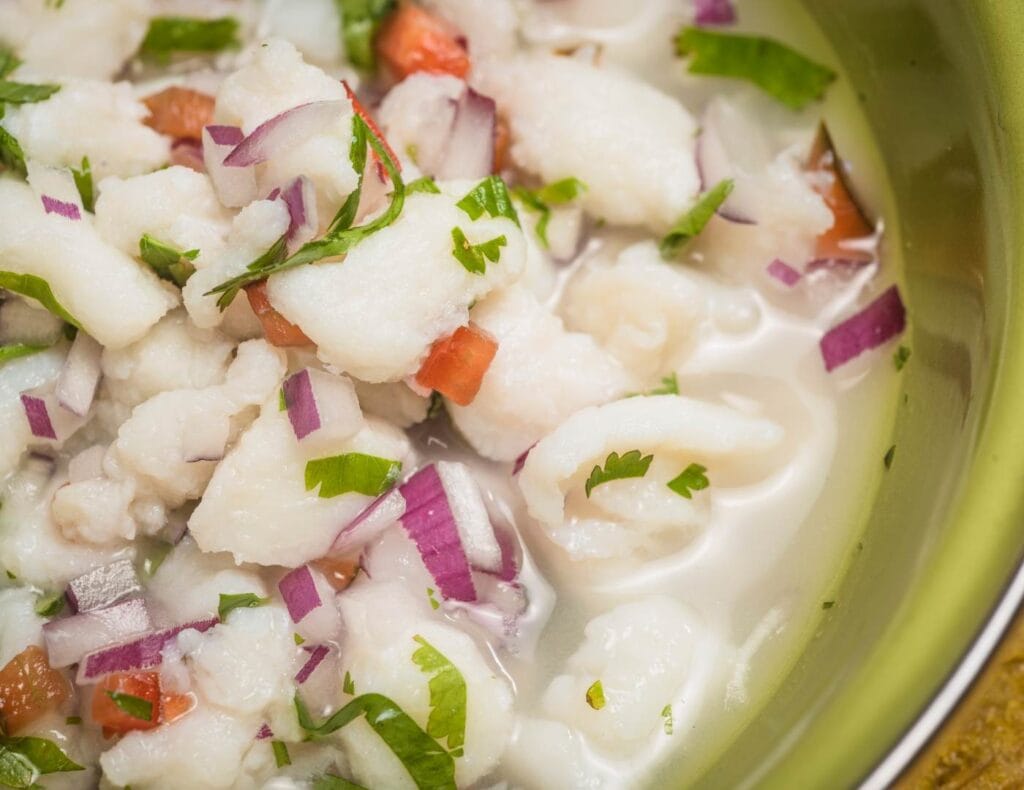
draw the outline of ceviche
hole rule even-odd
[[[713,0],[186,0],[2,0],[0,29],[0,788],[604,788],[645,786],[671,765],[676,782],[700,770],[773,688],[835,600],[833,586],[857,551],[856,512],[897,456],[888,441],[900,370],[911,361],[882,175],[828,45],[773,4]]]

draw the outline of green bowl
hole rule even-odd
[[[809,645],[771,698],[699,780],[698,787],[839,788],[888,784],[954,702],[1022,594],[1011,584],[1024,556],[1024,118],[1024,5],[1018,0],[804,0],[806,10],[830,40],[867,117],[888,174],[896,212],[892,238],[901,240],[912,321],[913,359],[906,369],[895,432],[896,460],[877,491],[864,491],[870,510],[861,552],[852,560],[836,591],[837,606],[826,612]]]

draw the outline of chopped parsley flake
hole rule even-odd
[[[140,55],[144,58],[160,63],[167,63],[174,53],[209,54],[240,47],[238,36],[239,23],[234,17],[224,17],[213,19],[206,19],[172,16],[151,18],[147,32],[140,48]]]
[[[747,80],[792,109],[797,110],[822,97],[826,89],[837,78],[834,71],[805,57],[782,43],[765,37],[730,34],[694,27],[686,27],[679,32],[675,42],[677,55],[690,58],[688,70],[694,74],[709,75]]]
[[[456,205],[474,221],[486,214],[493,218],[505,217],[520,226],[518,215],[511,200],[507,186],[500,176],[491,175],[479,183],[465,196]]]
[[[305,643],[306,640],[298,633],[293,633],[293,640],[296,646],[300,646]]]
[[[273,740],[271,743],[276,765],[279,769],[285,766],[291,765],[290,757],[287,746],[283,741]]]
[[[10,75],[22,62],[12,51],[0,45],[0,79],[3,79]]]
[[[258,596],[254,593],[225,594],[220,594],[219,598],[218,615],[221,621],[224,621],[228,614],[235,609],[242,608],[253,608],[265,605],[270,602],[270,598],[266,598]]]
[[[144,234],[140,240],[140,256],[157,274],[160,278],[173,283],[180,288],[184,286],[191,275],[195,273],[193,262],[199,254],[199,249],[181,251],[154,238],[148,234]]]
[[[305,468],[305,487],[308,492],[320,485],[319,498],[330,498],[353,492],[375,497],[384,493],[392,487],[398,479],[402,468],[400,461],[359,453],[347,453],[342,455],[308,461]]]
[[[28,174],[23,150],[17,139],[1,125],[0,127],[0,165],[24,177]],[[4,114],[4,105],[0,102],[0,120]]]
[[[441,190],[437,185],[434,179],[428,176],[424,176],[408,184],[406,188],[407,195],[416,193],[441,194]]]
[[[354,783],[341,777],[331,774],[322,774],[313,779],[312,790],[367,790],[362,786]]]
[[[105,691],[106,695],[112,700],[117,707],[130,716],[136,719],[149,722],[153,721],[153,704],[148,700],[129,694],[117,691]]]
[[[890,469],[892,465],[894,458],[896,449],[896,445],[892,445],[887,451],[884,456],[883,461],[885,469]]]
[[[587,189],[586,184],[573,176],[547,185],[538,190],[530,190],[523,187],[518,187],[512,192],[523,204],[541,216],[535,227],[536,235],[546,249],[549,245],[547,231],[552,213],[552,206],[567,204],[575,199]]]
[[[427,734],[438,740],[446,739],[449,750],[461,748],[465,741],[467,689],[462,673],[445,656],[418,634],[412,639],[422,646],[412,654],[412,661],[426,674],[431,675],[428,683],[431,709],[426,728]]]
[[[294,698],[299,723],[310,739],[324,738],[342,728],[364,714],[368,723],[403,764],[417,787],[435,790],[456,790],[454,758],[445,749],[425,732],[394,701],[380,694],[368,693],[356,697],[320,724],[316,723],[299,695]]]
[[[61,612],[64,606],[64,596],[63,592],[56,592],[52,594],[39,597],[35,606],[35,611],[38,616],[48,618],[54,617]]]
[[[436,591],[432,588],[427,588],[427,594],[428,600],[432,609],[436,611],[440,606],[439,602],[435,596]]]
[[[640,450],[631,450],[620,457],[616,452],[610,453],[606,460],[604,468],[598,465],[594,467],[585,485],[586,496],[589,498],[594,488],[605,483],[615,480],[644,477],[648,470],[653,459],[653,455],[642,456]]]
[[[49,285],[44,279],[31,275],[0,271],[0,289],[5,289],[36,300],[46,309],[77,329],[82,327],[79,323],[56,299]]]
[[[672,373],[668,376],[662,377],[660,386],[651,389],[644,392],[629,393],[626,397],[652,396],[667,395],[680,395],[677,373]]]
[[[661,712],[661,715],[664,721],[663,724],[664,733],[667,735],[673,735],[674,723],[672,710],[672,706],[669,704],[664,707]]]
[[[897,371],[901,371],[909,360],[911,356],[911,349],[901,344],[893,355],[893,360],[894,366]]]
[[[283,387],[279,390],[278,405],[279,411],[286,411],[288,407],[287,402],[287,398],[285,393]]]
[[[595,710],[600,710],[604,708],[606,703],[602,683],[599,678],[587,689],[585,697],[588,705]]]
[[[367,70],[374,70],[376,63],[373,42],[382,21],[396,6],[396,0],[334,0],[341,20],[341,34],[344,42],[347,59],[356,67]]]
[[[343,681],[343,692],[350,695],[355,695],[356,691],[354,682],[349,671],[346,670]]]
[[[733,180],[725,179],[699,197],[693,207],[681,217],[661,242],[660,249],[662,256],[667,259],[674,258],[685,246],[690,241],[702,232],[710,220],[732,192],[734,185]]]
[[[10,344],[12,345],[0,346],[0,365],[15,359],[32,355],[40,352],[46,350],[48,346],[21,344]]]
[[[72,761],[57,744],[50,740],[37,737],[0,737],[0,786],[15,788],[27,788],[40,787],[37,783],[39,776],[56,773],[81,771],[85,768]]]
[[[95,193],[90,161],[87,156],[82,159],[80,169],[70,168],[75,184],[84,208],[89,212],[94,213],[95,203]]]
[[[34,103],[44,101],[60,90],[60,86],[51,84],[29,84],[0,80],[0,102],[12,104]]]
[[[691,463],[676,477],[667,483],[667,487],[682,497],[688,499],[692,499],[692,492],[707,489],[710,484],[706,474],[707,468],[697,463]]]
[[[485,274],[487,261],[494,263],[499,261],[502,248],[507,245],[507,238],[503,235],[475,245],[470,244],[461,228],[456,227],[452,229],[453,247],[453,255],[464,268],[471,273],[481,275]]]

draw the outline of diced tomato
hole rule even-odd
[[[815,187],[834,215],[834,225],[818,238],[816,256],[820,259],[872,260],[873,255],[868,251],[849,248],[844,242],[870,237],[874,233],[874,229],[853,197],[844,176],[841,161],[837,155],[829,133],[825,125],[821,124],[809,157],[808,170],[830,176],[825,183]]]
[[[177,86],[173,86],[147,97],[142,100],[151,113],[144,123],[160,133],[178,139],[201,140],[203,128],[212,122],[215,102],[214,97],[197,91]]]
[[[161,711],[160,724],[170,723],[182,717],[190,712],[196,706],[196,699],[193,693],[179,694],[164,693],[161,697]]]
[[[498,173],[508,168],[511,164],[510,158],[511,136],[510,130],[507,122],[499,116],[496,120],[494,142],[494,149],[493,172]]]
[[[381,142],[389,154],[397,169],[401,171],[401,162],[373,119],[358,98],[346,80],[341,81],[353,106],[354,113],[358,114]],[[376,151],[371,149],[372,158],[376,165],[378,177],[382,183],[387,183],[388,177],[382,161]]]
[[[29,646],[6,664],[0,671],[0,724],[9,735],[23,729],[45,714],[56,708],[68,699],[71,692],[68,682],[60,672],[50,666],[45,651],[38,646]]]
[[[460,39],[458,32],[420,7],[405,3],[383,23],[375,42],[377,54],[395,78],[399,80],[419,71],[437,74],[448,74],[464,79],[470,68],[470,62],[465,46]]]
[[[262,324],[266,340],[272,345],[280,347],[287,347],[311,345],[313,343],[298,326],[290,322],[271,305],[267,292],[266,279],[245,288],[250,306]]]
[[[155,672],[113,674],[103,679],[95,688],[92,703],[92,719],[104,729],[104,734],[121,734],[136,730],[148,730],[157,727],[161,722],[161,693],[159,673]],[[128,695],[150,704],[150,719],[141,718],[131,714],[118,705],[111,696],[112,693]]]
[[[312,566],[323,574],[334,589],[339,592],[345,589],[351,584],[358,572],[358,558],[327,556],[311,562]]]
[[[476,396],[481,386],[483,378],[497,353],[498,345],[488,334],[473,326],[466,326],[458,329],[450,336],[436,342],[416,376],[417,383],[424,387],[438,391],[459,405],[468,406]]]

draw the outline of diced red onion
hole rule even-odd
[[[766,269],[767,273],[787,287],[794,287],[800,280],[802,276],[800,272],[789,265],[780,259],[775,259]]]
[[[465,551],[472,567],[479,570],[496,571],[501,568],[501,550],[480,490],[468,466],[457,462],[437,462],[436,468]]]
[[[263,740],[273,738],[274,734],[268,724],[264,723],[259,730],[255,736],[256,740]]]
[[[52,391],[38,389],[25,392],[20,395],[23,407],[32,435],[41,440],[48,440],[61,444],[85,424],[85,419],[64,408],[58,401],[56,394]]]
[[[219,623],[218,618],[213,618],[189,623],[153,633],[135,640],[99,650],[88,655],[80,663],[76,681],[80,684],[92,683],[105,676],[114,673],[131,672],[159,666],[162,661],[162,652],[165,646],[181,632],[191,629],[204,633]]]
[[[66,598],[73,613],[85,613],[109,607],[127,599],[142,596],[142,586],[131,560],[123,559],[90,571],[72,580],[66,590]]]
[[[516,458],[513,465],[512,476],[516,476],[520,473],[526,462],[528,455],[535,445],[536,443],[533,444]]]
[[[286,237],[290,251],[296,249],[317,236],[318,227],[316,193],[312,182],[303,175],[294,180],[280,192],[280,197],[286,205],[289,212],[290,222]]]
[[[41,199],[44,209],[47,214],[56,214],[67,219],[75,221],[81,220],[81,212],[79,208],[76,204],[60,200],[44,194]]]
[[[142,598],[135,598],[101,609],[51,621],[42,626],[50,663],[53,667],[64,667],[78,662],[87,654],[106,646],[149,631],[152,626],[147,608]]]
[[[495,535],[501,550],[501,566],[495,574],[499,580],[510,583],[515,581],[519,573],[520,560],[519,553],[519,545],[513,531],[504,529],[495,529]]]
[[[200,415],[194,415],[182,430],[182,456],[186,463],[217,461],[221,460],[225,454],[231,426],[229,416],[225,413],[214,410],[209,410]]]
[[[356,433],[362,426],[362,417],[354,387],[348,379],[317,370],[307,368],[289,377],[282,385],[289,419],[296,437],[306,448],[313,449],[318,445],[328,449]]]
[[[468,86],[457,101],[453,120],[444,154],[437,168],[436,176],[442,180],[483,178],[490,174],[493,168],[496,128],[496,105],[493,99],[478,93]]]
[[[364,510],[351,522],[343,528],[334,541],[330,553],[334,555],[349,555],[360,549],[401,518],[406,511],[406,501],[399,491],[392,490],[379,497]]]
[[[322,601],[311,572],[308,566],[300,566],[284,576],[278,584],[278,588],[283,598],[293,622],[298,623],[312,611],[322,605]]]
[[[79,331],[70,349],[56,384],[55,393],[58,402],[63,408],[80,417],[86,417],[92,404],[101,375],[101,364],[102,346],[83,331]]]
[[[906,310],[895,284],[861,311],[829,330],[821,339],[820,346],[826,369],[830,372],[866,351],[877,347],[904,331],[906,324]]]
[[[325,645],[319,645],[314,647],[304,647],[303,649],[310,653],[308,660],[294,677],[295,682],[300,685],[306,682],[312,674],[328,654],[329,648]]]
[[[20,396],[32,435],[38,438],[57,440],[57,435],[50,417],[48,406],[44,398],[31,395],[23,392]]]
[[[737,20],[736,10],[731,0],[695,0],[695,23],[700,26],[717,25],[733,25]]]
[[[213,184],[219,200],[224,205],[230,208],[242,208],[257,198],[257,183],[255,167],[243,168],[225,166],[224,160],[244,138],[240,128],[225,126],[206,126],[203,131],[202,147],[204,164]]]
[[[299,441],[321,427],[321,423],[316,401],[313,392],[309,369],[304,369],[286,379],[283,384],[283,390],[288,416],[296,437]]]
[[[404,528],[416,546],[426,567],[433,577],[443,598],[469,602],[475,601],[477,597],[471,574],[471,567],[442,482],[435,465],[429,465],[420,470],[401,486],[400,490],[407,503],[407,512],[400,518]]]
[[[178,139],[171,146],[170,161],[172,165],[183,166],[200,173],[205,173],[206,169],[202,145],[194,139]]]
[[[346,113],[347,103],[339,100],[312,102],[287,110],[262,123],[240,142],[224,161],[226,167],[249,167],[266,161],[271,157],[295,148],[329,127]]]

